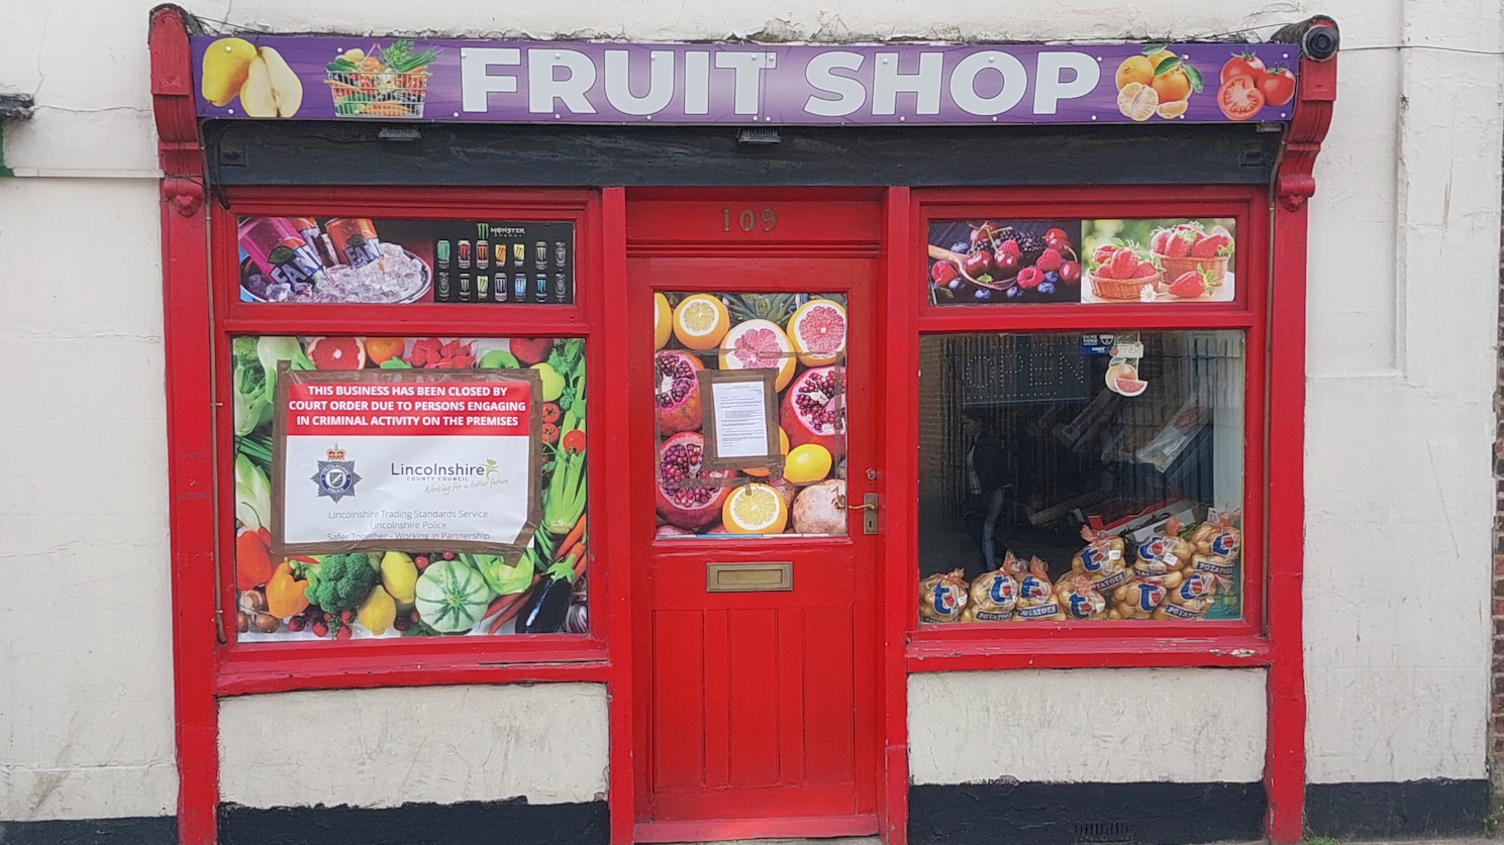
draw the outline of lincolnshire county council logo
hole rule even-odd
[[[355,484],[362,479],[354,470],[354,461],[344,460],[345,452],[337,446],[326,451],[327,460],[318,460],[318,471],[310,478],[318,487],[317,497],[328,497],[337,503],[342,497],[355,497]]]

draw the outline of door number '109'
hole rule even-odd
[[[764,231],[771,231],[776,227],[777,221],[776,212],[771,208],[763,208],[759,214],[750,209],[742,209],[735,217],[735,223],[742,232],[752,232],[756,227]],[[733,224],[733,211],[729,208],[723,208],[723,232],[731,232]]]

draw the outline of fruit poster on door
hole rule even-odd
[[[573,304],[575,276],[574,222],[562,221],[376,219],[352,217],[241,216],[238,221],[238,261],[240,301],[278,303],[408,304],[425,302],[506,305]]]
[[[1173,219],[1017,220],[934,220],[929,227],[927,288],[932,305],[985,305],[1047,303],[1151,303],[1228,302],[1235,298],[1235,222],[1232,218]]]
[[[838,535],[847,533],[846,480],[847,313],[845,296],[840,294],[655,292],[654,395],[657,437],[656,506],[659,538],[790,535]],[[735,414],[739,433],[748,435],[745,441],[718,439],[736,456],[717,456],[713,443],[733,417],[719,392],[742,401]],[[765,385],[765,392],[752,396],[735,392],[735,385]],[[772,377],[749,382],[734,374],[766,370]],[[758,448],[749,448],[761,433]]]
[[[274,414],[272,554],[347,552],[410,542],[441,544],[459,551],[491,551],[503,547],[525,547],[539,521],[541,508],[537,487],[541,425],[539,372],[530,369],[430,372],[410,370],[291,371],[291,362],[279,363]]]
[[[320,337],[234,337],[229,352],[233,443],[234,559],[237,641],[337,640],[452,635],[588,632],[585,341],[569,338]]]

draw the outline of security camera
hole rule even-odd
[[[1340,34],[1335,21],[1328,16],[1314,16],[1308,20],[1283,27],[1270,39],[1274,42],[1289,43],[1298,43],[1303,55],[1311,60],[1323,62],[1331,60],[1338,51],[1340,43]]]

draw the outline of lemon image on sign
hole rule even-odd
[[[719,299],[709,294],[696,294],[685,298],[673,311],[673,331],[675,336],[685,347],[695,350],[704,350],[717,346],[725,336],[730,326],[728,310]]]
[[[723,504],[723,524],[729,534],[773,534],[782,533],[786,527],[788,515],[787,505],[783,497],[771,486],[759,483],[752,483],[736,488]]]
[[[1158,94],[1152,87],[1138,82],[1129,82],[1119,93],[1117,100],[1121,113],[1136,121],[1145,121],[1151,118],[1156,112],[1159,103]]]
[[[784,477],[787,481],[797,484],[807,484],[823,480],[828,474],[832,465],[832,456],[828,449],[820,444],[811,443],[801,445],[791,450],[785,459]]]

